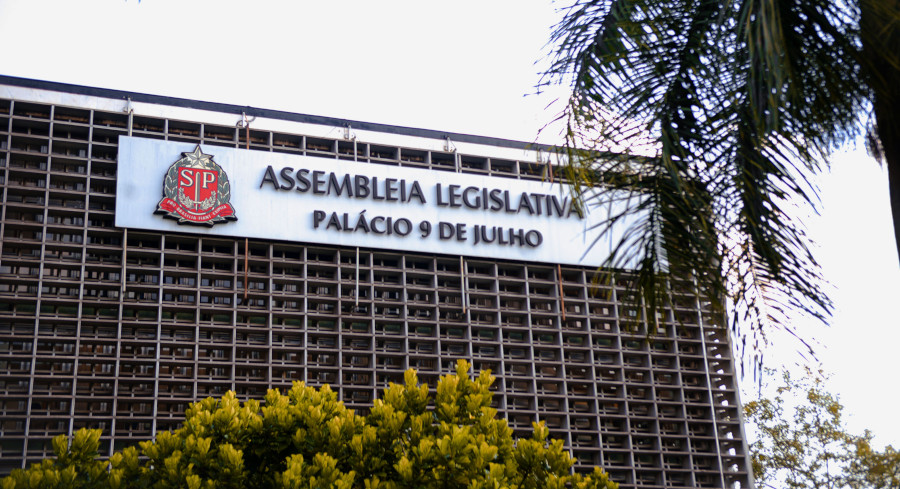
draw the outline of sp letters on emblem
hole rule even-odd
[[[179,224],[199,224],[209,226],[230,220],[238,220],[230,203],[230,186],[227,175],[221,167],[213,161],[213,154],[203,154],[198,144],[193,152],[183,152],[182,157],[170,166],[164,179],[163,196],[155,213],[177,220]]]

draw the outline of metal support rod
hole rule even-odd
[[[462,311],[466,315],[467,307],[467,301],[466,280],[466,276],[465,269],[464,260],[463,256],[460,256],[460,267],[461,289]]]
[[[248,238],[245,238],[244,246],[245,250],[244,257],[244,302],[246,303],[248,296]]]
[[[244,301],[246,305],[246,303],[248,296],[248,238],[245,238],[244,246],[245,250],[244,257]],[[244,113],[244,123],[246,139],[246,149],[250,150],[250,138],[249,121]]]
[[[355,281],[355,307],[359,308],[358,307],[359,301],[359,247],[356,247],[356,251],[355,270],[356,274]]]
[[[554,171],[552,163],[552,159],[548,156],[545,166],[547,170],[549,178],[550,184],[554,183]],[[542,157],[542,153],[538,151],[538,161],[540,164]]]
[[[250,137],[249,122],[246,118],[246,115],[245,117],[245,125],[244,123],[245,129],[246,149],[250,150]]]
[[[128,228],[123,228],[123,239],[122,244],[123,248],[122,255],[122,273],[121,280],[120,297],[125,297],[125,289],[127,282],[127,270],[128,232]]]
[[[566,320],[566,315],[564,297],[564,293],[562,276],[561,271],[561,266],[557,263],[557,274],[559,291],[560,301],[560,308],[563,322]]]

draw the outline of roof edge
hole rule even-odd
[[[290,112],[279,110],[204,101],[127,91],[18,77],[0,74],[0,85],[6,85],[112,99],[126,100],[130,99],[134,102],[171,106],[239,115],[243,113],[252,116],[303,123],[339,127],[351,127],[355,129],[392,134],[442,140],[449,138],[452,142],[459,142],[525,150],[537,150],[555,152],[561,149],[556,146],[492,137],[370,122]]]

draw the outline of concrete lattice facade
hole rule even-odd
[[[495,405],[520,437],[529,433],[532,421],[544,420],[583,466],[600,464],[624,487],[750,487],[734,368],[727,334],[688,281],[676,285],[675,308],[663,316],[659,335],[645,342],[642,328],[628,322],[636,313],[621,304],[623,286],[595,286],[591,268],[253,240],[236,239],[120,229],[114,226],[117,138],[124,135],[201,143],[205,146],[246,147],[245,130],[220,122],[239,119],[244,108],[4,78],[0,80],[0,179],[2,198],[0,273],[0,472],[47,457],[52,436],[85,427],[103,428],[105,449],[117,449],[178,425],[189,402],[235,389],[239,396],[261,398],[267,388],[285,388],[298,379],[313,385],[331,384],[348,406],[363,411],[389,382],[402,381],[403,370],[414,366],[431,386],[461,358],[497,375]],[[346,131],[330,119],[258,110],[253,115],[279,121],[281,130],[250,129],[250,149],[527,179],[546,178],[547,164],[491,156],[489,151],[444,151],[423,145],[381,144],[343,136],[353,130],[384,131],[384,141],[445,139],[432,132],[354,123]],[[454,143],[524,149],[525,144],[449,134]],[[303,132],[314,125],[331,130],[332,138]]]

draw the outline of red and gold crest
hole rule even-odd
[[[183,152],[182,157],[170,166],[164,180],[163,199],[159,202],[157,212],[169,218],[177,219],[179,223],[201,224],[211,226],[217,223],[229,220],[237,220],[230,202],[230,186],[227,175],[221,167],[213,161],[213,155],[202,153],[199,144],[193,152]]]

